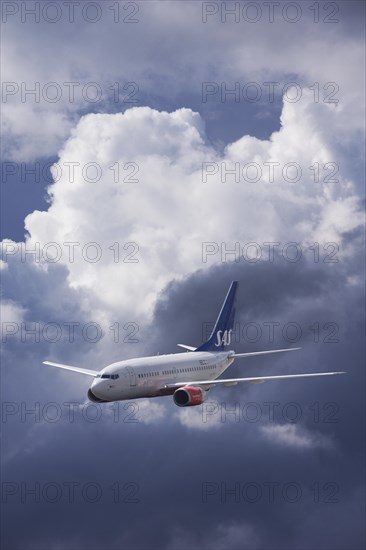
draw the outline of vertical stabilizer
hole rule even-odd
[[[231,334],[234,325],[235,311],[236,294],[239,282],[234,280],[231,284],[228,292],[212,332],[209,338],[205,343],[198,347],[195,351],[223,351],[231,344]]]

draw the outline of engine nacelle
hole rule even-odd
[[[174,403],[180,407],[200,405],[207,399],[208,392],[199,387],[195,386],[185,386],[176,390],[173,395]]]

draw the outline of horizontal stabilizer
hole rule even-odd
[[[229,357],[239,358],[259,355],[263,355],[276,353],[292,351],[300,350],[302,348],[290,348],[286,349],[272,350],[264,351],[254,352],[234,354],[230,354]]]
[[[91,376],[95,377],[98,373],[98,371],[90,370],[63,364],[48,361],[44,361],[43,364],[44,364],[64,369]]]
[[[176,388],[188,385],[195,385],[199,386],[206,385],[215,385],[220,384],[229,385],[233,385],[240,382],[251,382],[258,383],[263,382],[269,380],[297,378],[308,377],[313,377],[330,375],[345,374],[345,372],[326,372],[324,373],[315,373],[299,374],[283,375],[265,376],[245,378],[223,379],[213,380],[178,382],[180,383],[168,384],[163,387],[166,388]]]
[[[197,348],[188,345],[182,344],[178,344],[176,345],[182,348],[186,349],[190,351],[195,351],[196,349]]]

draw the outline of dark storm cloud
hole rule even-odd
[[[331,264],[311,263],[304,258],[297,263],[291,263],[277,255],[271,263],[262,262],[249,264],[245,262],[223,264],[205,271],[200,271],[189,277],[186,284],[174,281],[167,288],[156,308],[155,319],[160,328],[158,338],[161,339],[161,332],[173,335],[176,343],[182,339],[188,344],[199,345],[208,325],[212,327],[231,281],[240,280],[240,290],[238,294],[237,319],[240,325],[234,335],[236,346],[240,350],[244,323],[259,321],[275,321],[287,315],[289,321],[300,321],[297,310],[293,306],[293,299],[302,300],[304,305],[310,303],[313,319],[318,318],[317,303],[313,303],[314,297],[321,300],[321,307],[324,307],[325,296],[330,290],[342,292],[348,269],[352,272],[352,267]],[[254,338],[248,343],[253,347]],[[333,303],[329,303],[327,307],[331,308]],[[187,315],[190,320],[187,324]],[[275,335],[280,331],[274,331]]]
[[[340,26],[343,31],[346,35],[356,35],[363,36],[365,31],[364,20],[365,22],[365,3],[361,1],[357,0],[351,0],[349,1],[336,2],[339,6],[340,10],[340,16],[342,23]]]
[[[47,271],[31,260],[30,256],[21,264],[19,256],[8,259],[7,268],[2,273],[2,283],[6,289],[6,302],[22,304],[23,312],[22,318],[14,322],[5,308],[2,314],[2,360],[1,379],[3,386],[3,396],[8,401],[17,403],[37,401],[40,397],[39,388],[44,392],[42,399],[57,400],[59,385],[69,381],[54,371],[56,384],[49,383],[51,379],[42,361],[49,357],[62,357],[64,362],[71,362],[71,358],[85,364],[91,345],[82,338],[82,327],[91,320],[90,312],[84,311],[80,304],[82,292],[69,288],[67,281],[67,269],[59,265],[48,265]],[[79,323],[73,327],[73,334],[68,328],[69,323]],[[19,379],[24,380],[20,385]]]
[[[4,507],[4,518],[8,526],[4,546],[9,549],[90,548],[186,548],[264,548],[336,548],[362,548],[362,505],[360,487],[363,473],[361,436],[364,426],[361,411],[363,372],[361,343],[363,327],[358,287],[347,284],[347,272],[353,272],[350,265],[312,265],[306,262],[297,264],[222,265],[170,284],[162,296],[155,312],[153,341],[146,345],[154,352],[159,343],[160,352],[175,351],[176,342],[199,344],[202,319],[213,322],[231,279],[239,279],[241,284],[238,305],[238,320],[297,320],[300,324],[330,319],[340,324],[339,343],[313,343],[308,337],[301,343],[303,350],[283,360],[253,359],[235,366],[235,373],[250,372],[348,370],[346,377],[324,380],[287,382],[214,390],[208,399],[231,408],[238,402],[241,409],[249,402],[255,402],[265,411],[264,402],[278,401],[280,412],[286,404],[296,402],[304,416],[294,424],[276,414],[274,424],[265,416],[255,423],[242,419],[235,423],[230,415],[217,428],[199,429],[180,423],[171,398],[152,400],[165,405],[165,416],[154,424],[128,423],[124,409],[119,423],[114,421],[112,405],[107,405],[100,422],[87,422],[78,416],[73,424],[66,417],[55,423],[44,421],[35,424],[30,417],[22,424],[17,417],[2,425],[6,440],[12,441],[13,455],[4,465],[3,482],[26,483],[27,488],[54,482],[61,488],[62,496],[52,505],[44,495],[37,504],[29,494],[22,505],[20,493],[9,497]],[[264,429],[278,424],[283,427],[295,426],[295,436],[305,435],[312,442],[307,446],[288,444],[265,436]],[[89,482],[97,484],[101,492],[100,501],[93,503],[81,494]],[[335,423],[326,422],[323,406],[331,402],[336,404]],[[66,482],[78,482],[73,503],[67,503]],[[40,399],[39,389],[29,386],[28,405]],[[315,420],[310,406],[320,403],[320,421]],[[287,347],[277,340],[274,345],[257,343],[256,348]],[[68,400],[63,387],[55,385],[63,402]],[[120,485],[119,502],[114,502],[117,481]],[[29,370],[23,370],[22,385],[27,384]],[[132,495],[138,502],[122,502]],[[236,348],[247,349],[247,343],[241,342]],[[273,488],[273,503],[269,495],[270,483]],[[230,492],[238,487],[238,498]]]
[[[282,478],[301,480],[301,487],[308,487],[317,476],[323,479],[334,479],[342,491],[342,506],[334,507],[336,516],[346,503],[353,510],[363,506],[358,487],[364,473],[362,459],[364,424],[362,409],[364,378],[364,354],[363,345],[364,319],[359,287],[347,283],[347,277],[356,268],[349,263],[337,265],[299,263],[268,266],[264,263],[251,266],[223,265],[206,273],[197,274],[184,284],[175,283],[156,314],[163,320],[163,334],[168,334],[168,328],[180,323],[179,309],[183,306],[186,314],[189,302],[194,303],[195,317],[185,325],[187,343],[201,343],[194,338],[193,327],[197,331],[197,312],[209,312],[208,319],[214,321],[220,301],[217,296],[224,295],[230,279],[240,280],[241,284],[238,303],[239,325],[252,320],[262,326],[264,321],[277,321],[281,327],[289,321],[295,321],[304,329],[317,323],[321,326],[327,322],[335,323],[338,328],[336,342],[323,336],[318,343],[310,330],[297,344],[305,348],[293,356],[238,361],[232,371],[237,375],[261,373],[310,372],[347,369],[348,373],[342,381],[325,379],[309,384],[279,382],[253,388],[237,387],[233,390],[224,389],[209,397],[217,400],[221,408],[254,401],[262,412],[266,410],[265,403],[277,401],[279,410],[289,403],[295,402],[302,413],[315,404],[329,411],[332,407],[340,413],[336,423],[317,422],[311,414],[304,415],[303,422],[311,432],[334,435],[337,442],[333,452],[315,450],[307,455],[306,451],[270,448],[271,461],[269,466],[266,445],[255,436],[255,464],[248,465],[248,446],[244,470],[251,473],[254,479],[263,479],[263,471]],[[318,512],[313,501],[307,508],[306,515],[312,535],[301,539],[298,526],[304,511],[292,507],[285,513],[286,506],[276,506],[276,527],[261,526],[260,531],[264,538],[258,547],[305,548],[314,544],[320,547],[356,548],[361,544],[363,527],[362,511],[358,512],[353,528],[348,532],[332,532],[334,517],[325,506]],[[281,338],[270,345],[265,340],[262,349],[290,346]],[[289,512],[293,515],[290,528],[284,518]],[[352,468],[343,468],[342,464],[353,464]],[[237,463],[230,472],[239,470]],[[222,430],[218,436],[221,444]],[[255,515],[255,524],[260,515]],[[175,301],[178,307],[173,311]]]

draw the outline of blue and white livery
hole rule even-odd
[[[235,302],[238,285],[238,281],[232,281],[228,292],[212,332],[208,340],[197,348],[183,344],[177,345],[189,351],[182,353],[161,355],[124,360],[108,365],[99,372],[44,360],[44,364],[53,366],[90,376],[93,380],[88,392],[88,398],[92,401],[101,403],[107,402],[172,395],[176,405],[183,407],[202,404],[209,392],[215,385],[222,384],[228,387],[242,382],[259,383],[269,380],[309,377],[343,374],[343,372],[336,372],[314,373],[236,378],[217,378],[238,358],[293,351],[301,348],[295,348],[236,354],[233,350],[228,349],[231,343],[231,336],[234,325],[235,309]]]

